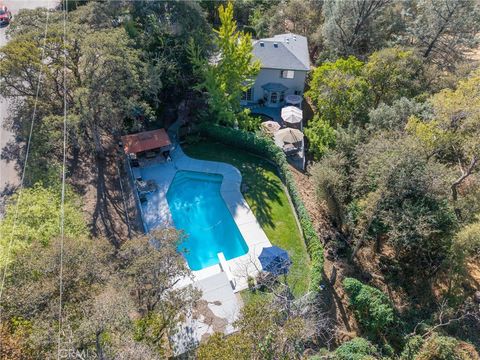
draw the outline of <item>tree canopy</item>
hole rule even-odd
[[[191,57],[203,82],[196,87],[200,90],[205,89],[208,95],[209,116],[223,124],[240,126],[242,128],[252,128],[253,124],[247,110],[242,110],[240,106],[240,100],[242,93],[252,86],[254,79],[260,68],[259,61],[253,61],[251,35],[237,30],[237,26],[233,16],[233,4],[229,2],[226,7],[220,5],[218,10],[221,24],[214,42],[217,49],[213,59],[202,59],[194,43],[191,43]]]

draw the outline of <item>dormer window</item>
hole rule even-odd
[[[281,73],[281,78],[292,79],[294,78],[294,71],[292,70],[282,70]]]

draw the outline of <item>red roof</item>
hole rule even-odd
[[[171,142],[168,135],[164,129],[160,129],[122,136],[122,141],[124,145],[124,149],[127,154],[132,153],[139,153],[151,150],[170,146]]]

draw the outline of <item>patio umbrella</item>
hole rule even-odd
[[[276,246],[269,247],[263,248],[261,253],[259,256],[259,260],[262,266],[263,270],[271,273],[275,275],[286,274],[288,271],[291,264],[291,261],[287,252],[287,251]]]
[[[291,128],[286,128],[280,130],[276,132],[275,137],[279,140],[285,144],[293,144],[298,143],[302,141],[304,136],[302,132],[299,130]]]
[[[281,117],[286,123],[295,124],[299,123],[302,121],[303,117],[303,111],[294,106],[288,106],[281,109]]]
[[[261,122],[261,126],[264,131],[269,134],[273,134],[279,130],[281,126],[277,122],[273,121],[266,121],[262,123]]]

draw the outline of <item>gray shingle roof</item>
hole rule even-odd
[[[310,70],[310,65],[307,38],[303,36],[302,36],[289,33],[277,35],[271,38],[262,39],[254,41],[253,46],[253,56],[260,61],[262,68],[282,69],[291,70]]]

